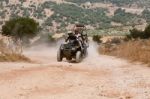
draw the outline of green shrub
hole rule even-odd
[[[134,39],[139,38],[143,38],[144,33],[143,32],[143,31],[138,30],[135,28],[131,30],[130,29],[130,34],[127,35],[127,38],[131,39],[134,38]]]
[[[10,20],[5,22],[5,23],[2,27],[2,35],[9,36],[10,36],[16,39],[17,41],[18,39],[23,40],[25,37],[27,41],[28,40],[31,38],[35,37],[37,34],[39,30],[39,25],[35,20],[30,18],[18,17],[19,18],[10,19]]]
[[[137,38],[146,39],[150,38],[150,25],[148,25],[145,29],[144,31],[137,30],[136,28],[135,28],[131,30],[130,31],[130,35],[129,33],[126,37],[129,39],[136,39]]]
[[[93,39],[94,42],[101,43],[101,39],[100,41],[101,37],[100,35],[94,35],[92,39]]]

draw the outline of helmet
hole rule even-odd
[[[68,31],[67,33],[69,36],[74,34],[73,33],[72,31]]]

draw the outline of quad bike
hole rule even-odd
[[[81,60],[87,55],[87,48],[84,44],[81,48],[81,46],[80,42],[76,37],[75,35],[74,37],[71,37],[74,39],[70,39],[68,43],[64,44],[61,44],[61,45],[57,53],[57,61],[60,62],[64,59],[62,58],[65,58],[69,61],[73,60],[71,59],[76,59],[74,60],[78,63],[82,61]]]
[[[66,41],[70,41],[65,44],[61,44],[61,45],[58,51],[57,56],[57,61],[60,61],[58,62],[62,61],[63,58],[65,58],[69,61],[73,60],[71,59],[76,59],[74,60],[78,63],[84,58],[87,56],[87,49],[89,45],[88,44],[88,39],[87,35],[84,31],[86,30],[86,27],[85,26],[80,24],[76,24],[73,29],[73,32],[75,33],[70,32],[72,33],[68,33],[68,40]],[[75,36],[74,34],[76,34],[76,32],[80,34],[81,34],[80,37]]]

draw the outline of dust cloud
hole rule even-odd
[[[28,57],[37,61],[37,62],[48,63],[53,63],[55,62],[56,64],[57,60],[57,52],[61,44],[62,44],[66,41],[63,39],[61,39],[57,41],[52,43],[41,43],[37,45],[33,45],[29,48],[27,48],[24,50],[24,54]],[[83,64],[86,63],[86,64],[90,61],[94,63],[95,63],[95,61],[98,57],[99,59],[99,54],[97,50],[98,50],[98,44],[94,42],[91,40],[90,39],[88,51],[88,56],[84,59],[83,60],[80,64],[83,63]],[[68,62],[64,59],[65,60],[61,63],[66,62]]]

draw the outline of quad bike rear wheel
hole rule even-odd
[[[82,51],[77,51],[76,56],[76,61],[77,63],[81,62],[82,57],[81,52]]]
[[[62,61],[63,57],[61,49],[59,49],[57,53],[57,61],[60,62]]]

